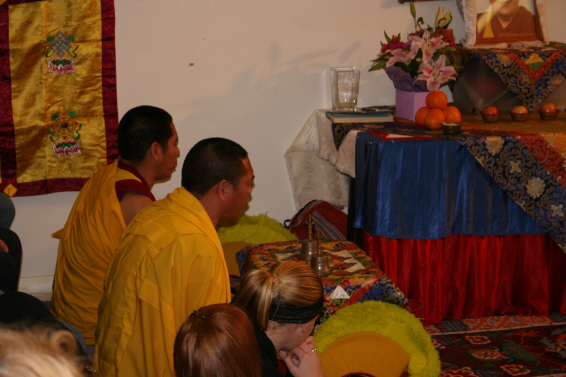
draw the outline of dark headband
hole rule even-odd
[[[270,320],[281,323],[291,323],[302,324],[310,322],[313,319],[322,311],[324,305],[323,300],[323,295],[321,298],[312,305],[300,307],[293,307],[278,305],[272,303],[270,307],[269,314]]]

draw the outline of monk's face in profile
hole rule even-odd
[[[511,18],[518,12],[519,8],[519,0],[490,0],[493,7],[499,17],[507,18]]]

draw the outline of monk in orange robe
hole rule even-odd
[[[176,166],[179,155],[178,138],[171,116],[164,110],[150,106],[141,106],[130,110],[121,119],[118,129],[118,147],[121,158],[112,164],[99,169],[81,190],[64,227],[53,236],[60,239],[51,304],[51,312],[55,317],[72,325],[82,332],[87,345],[94,345],[94,335],[98,318],[98,307],[103,294],[104,278],[111,258],[126,227],[143,208],[156,200],[150,191],[156,180],[169,179]]]

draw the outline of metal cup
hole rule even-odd
[[[317,275],[328,275],[331,271],[330,263],[329,260],[328,256],[327,256],[323,254],[312,254],[310,264],[313,269]]]
[[[306,260],[308,260],[317,250],[318,244],[317,240],[313,239],[306,239],[302,241],[302,246],[301,251],[299,255],[299,258]]]

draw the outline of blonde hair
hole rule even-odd
[[[270,321],[269,310],[272,303],[276,305],[300,307],[311,305],[318,301],[323,296],[323,287],[319,277],[310,266],[299,262],[286,261],[272,265],[269,270],[252,270],[243,277],[239,289],[232,302],[247,313],[254,326],[266,330]]]
[[[70,331],[34,328],[21,331],[7,328],[0,328],[0,377],[82,377],[81,366],[75,358],[77,348],[76,339]]]

